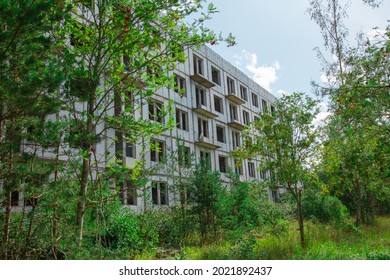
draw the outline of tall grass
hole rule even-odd
[[[270,259],[285,260],[294,259],[317,260],[337,260],[360,259],[390,259],[390,217],[378,217],[376,221],[373,225],[367,225],[356,228],[351,220],[343,224],[322,224],[310,222],[306,222],[307,249],[301,249],[296,222],[288,222],[285,231],[276,235],[272,231],[265,229],[249,232],[238,239],[230,240],[222,240],[218,243],[201,247],[189,247],[185,249],[186,253],[186,258],[191,259]]]

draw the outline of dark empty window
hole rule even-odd
[[[199,136],[202,137],[202,136],[208,138],[209,136],[208,121],[204,119],[200,118],[198,118],[198,124]]]
[[[176,109],[176,120],[177,128],[188,131],[188,116],[187,112],[185,112],[179,109]]]
[[[253,106],[258,107],[259,107],[259,103],[257,94],[256,94],[252,92],[251,94],[252,96],[251,95],[252,99],[252,102]]]
[[[214,105],[215,111],[220,112],[218,113],[223,113],[223,105],[222,98],[218,97],[219,96],[214,95]]]
[[[267,113],[268,111],[267,101],[263,99],[262,100],[262,105],[263,113]]]
[[[158,205],[168,205],[168,191],[167,186],[165,182],[152,182],[152,198],[153,204]]]
[[[132,143],[126,143],[126,157],[130,157],[134,158],[135,157],[134,144]]]
[[[225,131],[224,127],[220,126],[216,126],[217,137],[217,141],[220,142],[225,143]]]
[[[221,173],[226,173],[227,171],[227,158],[223,156],[219,156],[219,169]]]
[[[241,98],[246,101],[248,101],[248,99],[247,88],[241,85],[240,86],[240,90]]]
[[[179,93],[182,96],[186,96],[186,80],[182,77],[178,75],[175,75],[174,83],[175,81],[174,88],[175,92]]]
[[[212,80],[215,84],[220,85],[221,85],[220,72],[220,71],[213,67],[211,67],[212,76]]]
[[[229,77],[227,77],[227,84],[228,94],[235,94],[235,81]]]
[[[253,162],[248,162],[248,173],[250,177],[254,178],[256,177],[255,174],[255,166]]]
[[[149,119],[155,121],[162,123],[163,123],[163,103],[156,101],[150,101],[148,105]]]
[[[162,161],[165,154],[165,142],[156,140],[151,140],[151,144],[150,153],[151,158],[150,158],[152,162],[160,162]]]
[[[204,74],[203,64],[203,60],[197,56],[194,55],[194,74],[198,74],[203,76]]]

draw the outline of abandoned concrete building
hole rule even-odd
[[[150,151],[144,154],[138,151],[143,151],[142,143],[131,144],[127,143],[123,146],[124,162],[129,165],[140,157],[144,157],[147,167],[153,167],[166,155],[167,151],[177,150],[177,138],[181,138],[181,148],[188,157],[192,153],[197,163],[201,158],[205,158],[211,163],[212,169],[220,172],[222,181],[228,186],[230,181],[226,173],[230,167],[240,176],[240,180],[255,180],[260,181],[270,175],[266,172],[258,170],[258,159],[244,160],[240,167],[235,166],[234,158],[229,157],[229,153],[240,145],[242,129],[266,110],[274,110],[272,105],[276,98],[238,69],[208,47],[204,46],[199,50],[186,50],[187,61],[178,64],[174,72],[176,87],[171,89],[165,88],[158,91],[153,97],[153,103],[145,104],[140,113],[143,118],[149,118],[155,121],[165,121],[161,118],[154,118],[156,112],[165,104],[172,99],[175,113],[176,127],[160,136],[153,138],[151,145],[158,147],[157,151]],[[152,174],[149,179],[148,201],[129,183],[122,195],[123,204],[130,206],[139,212],[148,204],[164,207],[177,203],[176,193],[170,191],[171,177],[163,169]],[[270,191],[270,198],[274,195]]]

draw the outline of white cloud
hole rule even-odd
[[[320,111],[319,113],[316,117],[313,122],[313,124],[317,126],[317,127],[320,126],[324,125],[324,122],[326,118],[330,115],[330,112],[328,112],[328,98],[323,98],[325,99],[322,99],[319,105],[320,107]]]
[[[236,56],[236,65],[240,66],[245,65],[247,71],[252,75],[252,79],[263,87],[267,90],[271,92],[271,85],[276,82],[277,78],[277,73],[281,68],[280,62],[275,61],[272,66],[262,65],[258,66],[258,59],[256,53],[250,53],[249,51],[243,50],[242,52],[242,56]]]
[[[365,32],[364,32],[370,41],[375,40],[379,37],[384,36],[384,35],[386,32],[386,30],[384,29],[375,28],[373,29],[365,30]]]
[[[281,97],[286,95],[290,95],[290,93],[284,90],[280,89],[276,92],[276,96],[277,98],[281,98]]]

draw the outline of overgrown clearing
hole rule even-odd
[[[359,228],[354,226],[352,217],[345,223],[336,227],[330,224],[323,224],[311,222],[307,222],[306,230],[307,238],[307,249],[301,249],[299,232],[297,229],[296,221],[289,221],[286,225],[286,231],[277,237],[267,229],[258,229],[230,238],[222,237],[216,244],[206,245],[201,247],[193,246],[189,246],[185,248],[173,255],[161,255],[161,250],[150,250],[141,255],[136,256],[139,259],[154,259],[159,256],[171,259],[212,260],[247,259],[280,260],[388,260],[390,259],[390,217],[386,216],[378,217],[373,225],[365,225]]]

